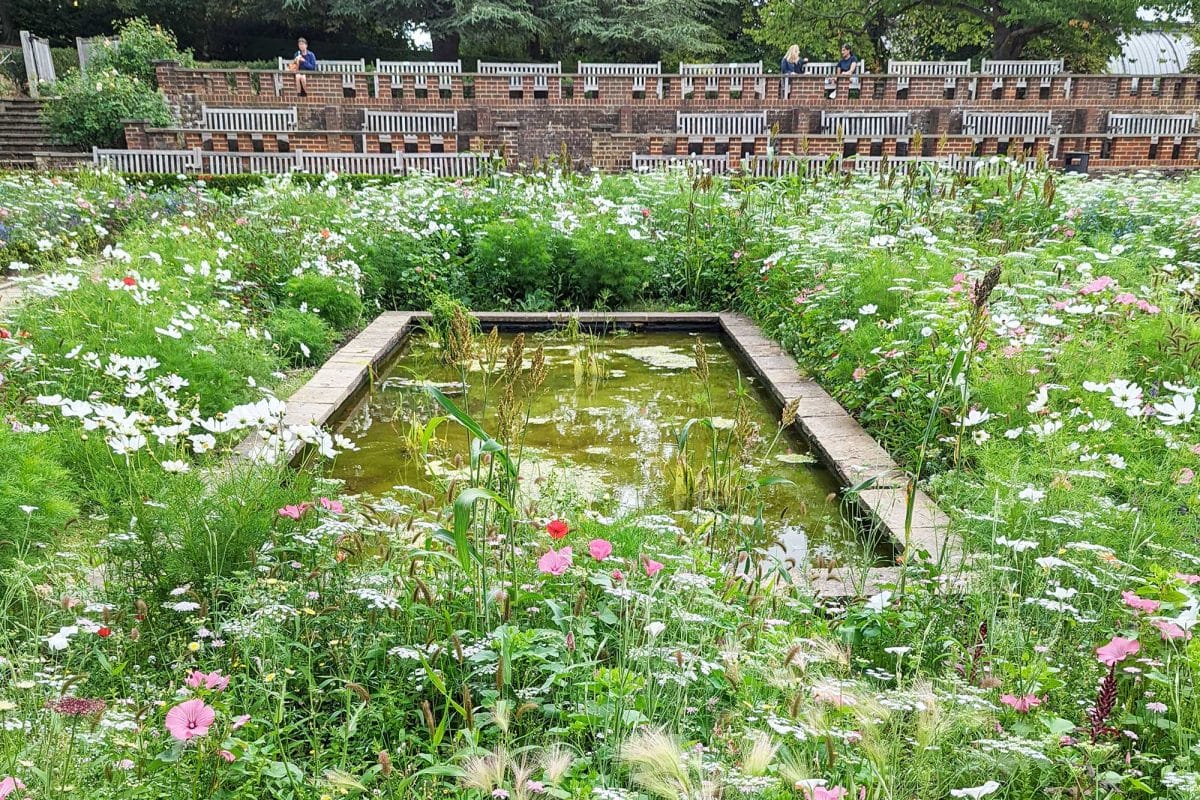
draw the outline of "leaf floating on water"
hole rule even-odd
[[[690,369],[696,365],[692,355],[681,350],[662,345],[625,348],[614,352],[633,358],[656,368],[675,370]]]
[[[810,454],[802,453],[785,453],[774,456],[776,461],[787,464],[812,464],[817,463],[817,459]]]

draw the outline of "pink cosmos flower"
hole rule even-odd
[[[337,514],[340,514],[344,513],[344,505],[339,501],[330,499],[326,497],[322,497],[318,500],[322,508]]]
[[[1161,635],[1164,640],[1187,639],[1191,639],[1191,633],[1175,623],[1165,620],[1154,620],[1151,624],[1158,629]]]
[[[185,742],[193,738],[206,735],[209,728],[215,721],[215,710],[200,699],[193,699],[179,704],[168,711],[166,716],[165,727],[175,739]]]
[[[848,795],[848,790],[842,787],[834,787],[829,789],[819,786],[812,788],[811,800],[841,800]]]
[[[860,367],[855,368],[852,374],[853,381],[860,382],[867,376],[867,371],[864,367]]]
[[[1099,662],[1107,666],[1114,666],[1129,656],[1137,653],[1140,649],[1140,642],[1135,639],[1126,639],[1114,636],[1110,642],[1095,649]]]
[[[228,750],[222,748],[218,754],[225,762],[230,763],[234,762],[236,758],[234,754]]]
[[[1009,706],[1019,713],[1025,714],[1043,702],[1035,694],[1029,694],[1019,697],[1009,694],[1005,694],[1000,697],[1000,702]]]
[[[1122,305],[1131,305],[1136,303],[1138,299],[1134,294],[1127,292],[1121,292],[1114,296],[1113,301],[1115,304]]]
[[[1116,281],[1109,276],[1104,275],[1096,278],[1084,286],[1079,290],[1079,294],[1084,295],[1094,294],[1100,292],[1109,287],[1116,285]]]
[[[652,578],[660,571],[663,569],[664,565],[661,563],[644,556],[643,559],[643,564],[644,570],[647,576]]]
[[[1158,601],[1152,600],[1139,597],[1136,593],[1129,591],[1123,591],[1122,597],[1126,605],[1139,612],[1148,613],[1153,613],[1159,609],[1162,604]]]
[[[218,671],[214,671],[210,673],[204,673],[197,670],[191,673],[185,681],[185,684],[190,688],[196,689],[203,688],[210,690],[222,691],[228,687],[230,679],[228,676],[224,676]]]
[[[557,551],[550,549],[538,560],[538,568],[540,572],[556,576],[562,576],[572,564],[572,547],[565,547]]]
[[[589,542],[589,554],[598,561],[602,561],[610,556],[613,550],[613,546],[608,540],[602,539],[594,539]]]
[[[0,782],[0,800],[3,800],[17,790],[26,788],[24,783],[12,776],[5,776]]]

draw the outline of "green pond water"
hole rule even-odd
[[[816,462],[801,439],[788,431],[779,436],[779,412],[714,333],[660,332],[617,333],[583,340],[552,334],[526,334],[525,365],[539,343],[545,347],[547,378],[532,400],[521,467],[522,498],[545,517],[562,513],[555,505],[585,506],[600,517],[650,516],[688,531],[703,527],[713,514],[687,506],[687,499],[669,491],[666,466],[676,454],[678,435],[690,418],[711,418],[720,438],[727,435],[738,414],[739,398],[757,433],[744,466],[751,481],[773,476],[791,481],[761,488],[764,528],[757,545],[774,553],[821,566],[860,558],[864,546],[855,527],[844,522],[833,476]],[[365,396],[346,416],[341,429],[361,449],[340,455],[332,472],[352,492],[410,500],[413,488],[439,497],[449,479],[466,473],[461,467],[470,449],[464,428],[450,421],[437,430],[442,445],[424,461],[403,443],[415,424],[444,413],[422,386],[431,382],[478,416],[486,375],[477,363],[467,373],[468,391],[463,397],[459,369],[442,364],[437,342],[415,335]],[[692,425],[689,462],[698,468],[708,451],[710,432],[701,425]],[[697,335],[705,340],[710,370],[707,393],[696,373],[693,349]],[[482,424],[489,433],[494,432],[499,389],[491,389]],[[757,503],[724,517],[752,532]],[[579,366],[587,357],[600,366],[592,375]],[[501,336],[506,349],[513,336]]]

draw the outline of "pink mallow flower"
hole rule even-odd
[[[303,503],[296,505],[288,505],[283,507],[278,510],[279,515],[285,517],[298,520],[302,517],[311,505],[307,503]]]
[[[1110,642],[1095,649],[1099,662],[1107,666],[1114,666],[1129,656],[1137,653],[1140,649],[1140,643],[1135,639],[1127,639],[1114,636]]]
[[[1109,287],[1116,285],[1116,281],[1108,275],[1097,277],[1084,286],[1079,290],[1079,294],[1086,295],[1098,293]]]
[[[540,572],[556,576],[562,576],[572,564],[572,547],[565,547],[557,551],[550,549],[538,560],[538,568]]]
[[[1154,613],[1160,608],[1161,604],[1159,601],[1152,600],[1139,597],[1136,593],[1129,591],[1123,591],[1122,597],[1126,605],[1139,612],[1148,613]]]
[[[1158,630],[1164,640],[1187,639],[1191,639],[1191,633],[1175,623],[1167,620],[1154,620],[1151,624]]]
[[[24,783],[12,776],[6,776],[0,780],[0,800],[3,800],[17,790],[26,788]]]
[[[643,557],[643,567],[645,572],[648,577],[654,577],[657,573],[663,569],[664,565],[661,563],[647,557]]]
[[[324,497],[320,497],[319,502],[320,506],[324,509],[332,512],[338,514],[344,513],[344,505],[339,501]]]
[[[1200,583],[1200,575],[1180,573],[1176,573],[1174,577],[1178,580],[1188,585],[1192,585]]]
[[[589,542],[588,549],[591,556],[598,561],[602,561],[610,556],[613,551],[613,546],[608,540],[602,539],[594,539]]]
[[[204,688],[210,690],[222,691],[228,687],[230,679],[228,676],[224,676],[218,671],[214,671],[210,673],[206,673],[196,670],[189,675],[185,682],[188,687],[195,689]]]
[[[210,726],[215,722],[215,710],[200,699],[193,699],[179,704],[168,711],[165,720],[165,727],[175,739],[186,742],[191,739],[206,735]]]
[[[1041,704],[1043,701],[1033,694],[1029,694],[1018,697],[1011,694],[1005,694],[1000,697],[1000,702],[1013,708],[1016,712],[1024,714]]]
[[[841,800],[849,794],[848,790],[839,786],[826,789],[825,787],[817,786],[812,788],[811,800]]]
[[[248,715],[240,715],[235,717],[231,725],[231,730],[238,730],[251,720],[251,716],[247,714]]]

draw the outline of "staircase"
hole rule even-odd
[[[52,143],[50,133],[41,117],[41,104],[36,100],[28,98],[0,98],[0,169],[68,166],[90,157],[89,153],[67,150]]]

